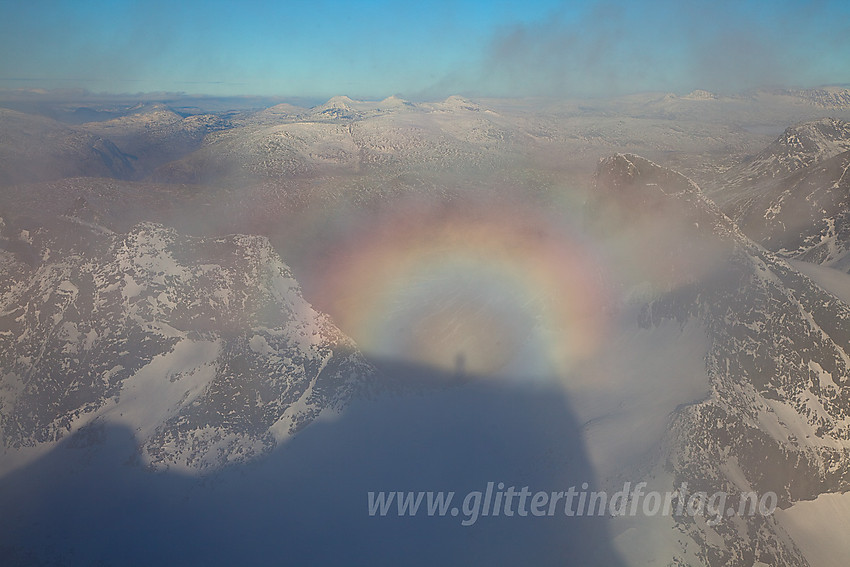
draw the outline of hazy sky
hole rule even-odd
[[[373,99],[395,94],[415,98],[433,98],[455,93],[471,95],[606,95],[650,90],[684,92],[697,88],[728,92],[759,86],[809,86],[850,83],[850,3],[840,0],[819,2],[722,0],[689,3],[687,8],[672,0],[647,0],[643,2],[558,2],[553,0],[421,2],[365,0],[351,2],[293,1],[263,2],[182,1],[0,1],[0,88],[84,88],[97,92],[126,93],[162,91],[224,95],[247,94],[322,97],[340,94]]]

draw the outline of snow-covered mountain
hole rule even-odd
[[[164,104],[144,104],[122,116],[108,120],[81,124],[79,128],[111,141],[131,158],[135,172],[134,178],[142,178],[164,163],[170,162],[199,148],[206,135],[212,132],[228,128],[229,124],[227,118],[212,114],[198,114],[182,117]]]
[[[200,149],[185,158],[160,167],[154,177],[162,181],[223,182],[235,179],[280,181],[300,177],[334,177],[358,175],[397,176],[405,171],[432,172],[462,168],[496,167],[501,160],[514,159],[506,142],[520,134],[520,141],[530,143],[532,138],[522,137],[515,124],[500,118],[495,112],[481,112],[480,106],[459,97],[452,97],[441,103],[415,105],[396,96],[377,102],[361,102],[339,95],[303,114],[262,112],[235,128],[208,136]]]
[[[745,163],[731,170],[722,180],[723,185],[743,186],[750,187],[775,179],[781,178],[846,151],[850,150],[850,122],[831,118],[823,119],[803,123],[787,128],[782,135],[766,148]],[[720,192],[718,187],[718,199],[724,203],[734,197],[736,192],[732,191]]]
[[[316,312],[304,299],[290,271],[263,237],[237,235],[213,239],[188,238],[160,225],[146,223],[120,234],[73,217],[63,217],[50,226],[21,228],[5,221],[0,315],[0,420],[4,454],[3,469],[17,466],[71,434],[100,422],[124,424],[137,432],[142,461],[156,467],[178,467],[196,471],[249,460],[268,451],[322,413],[339,411],[374,372],[351,343],[326,316]]]
[[[831,109],[842,108],[847,108],[850,104],[850,89],[838,86],[827,86],[822,88],[807,89],[801,90],[786,90],[785,93],[789,95],[797,98],[808,104],[818,107]]]
[[[750,237],[772,250],[788,256],[831,265],[842,265],[850,241],[846,217],[850,211],[850,203],[847,196],[850,179],[846,174],[850,161],[850,123],[834,119],[824,119],[790,127],[772,144],[750,161],[730,171],[711,191],[711,195]]]
[[[678,174],[636,156],[619,155],[600,162],[596,191],[589,205],[592,225],[621,233],[631,254],[641,254],[654,264],[653,298],[643,304],[636,326],[652,328],[674,320],[683,330],[695,324],[704,330],[709,342],[704,361],[711,392],[703,399],[696,399],[673,412],[663,447],[646,465],[661,486],[672,491],[683,481],[708,492],[775,491],[783,507],[828,492],[844,492],[850,484],[850,306],[770,252],[748,239],[692,182]],[[672,554],[672,564],[705,565],[808,565],[806,560],[776,518],[757,516],[728,518],[715,526],[689,521],[663,527],[638,525],[632,543],[648,537],[649,545]]]
[[[131,159],[109,140],[79,128],[73,128],[46,117],[22,113],[0,107],[0,186],[24,182],[53,180],[68,177],[82,176],[128,178],[134,171]]]

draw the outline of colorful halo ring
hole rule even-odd
[[[445,371],[475,375],[566,373],[574,363],[596,352],[605,326],[605,299],[602,271],[584,241],[554,226],[548,219],[513,207],[505,209],[405,210],[360,233],[330,257],[320,277],[318,302],[369,356],[426,365]]]

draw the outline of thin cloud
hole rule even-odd
[[[664,0],[636,5],[599,2],[580,12],[561,9],[543,21],[506,26],[495,33],[478,64],[448,74],[428,90],[432,92],[453,90],[470,94],[545,96],[601,96],[643,91],[668,91],[685,92],[697,88],[726,92],[739,92],[751,88],[782,85],[799,87],[848,81],[850,66],[844,54],[850,51],[850,37],[845,19],[835,15],[832,5],[761,4],[724,2],[687,6]]]

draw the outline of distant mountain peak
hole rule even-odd
[[[395,95],[392,95],[379,102],[377,106],[381,109],[390,109],[409,108],[413,108],[416,106],[409,101]]]
[[[313,115],[325,119],[350,119],[359,117],[362,113],[361,107],[363,103],[356,101],[345,95],[339,95],[331,98],[324,104],[315,107],[311,110]]]
[[[443,107],[455,110],[462,110],[478,112],[483,110],[482,106],[466,98],[459,95],[451,95],[444,100],[441,104]]]
[[[692,91],[686,95],[682,96],[681,98],[689,100],[714,100],[718,99],[718,95],[706,90],[701,89],[697,89]]]
[[[789,93],[798,98],[811,105],[823,108],[846,108],[850,107],[850,89],[838,86],[827,86],[813,89],[797,90],[788,91]]]
[[[265,115],[298,115],[304,113],[306,109],[287,103],[281,103],[260,111],[258,114]]]
[[[325,108],[332,108],[351,109],[357,102],[347,96],[343,95],[339,95],[331,98],[323,105],[320,105]]]
[[[724,177],[723,184],[752,186],[770,180],[782,178],[802,169],[824,161],[850,149],[850,122],[833,118],[823,118],[796,124],[787,128],[775,141],[749,161],[729,171]],[[721,204],[728,201],[728,196],[719,195]]]

